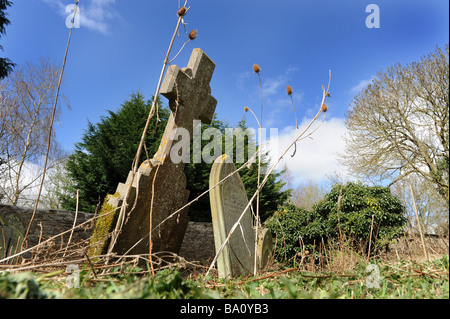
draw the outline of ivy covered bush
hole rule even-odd
[[[312,251],[314,246],[318,247],[322,242],[327,243],[332,239],[340,239],[341,234],[358,251],[368,252],[368,248],[373,216],[373,222],[371,252],[375,252],[387,248],[388,243],[400,235],[406,222],[403,205],[398,198],[392,195],[389,188],[377,186],[373,187],[351,182],[344,185],[335,185],[325,198],[314,206],[312,212],[291,204],[279,208],[272,218],[268,220],[267,226],[277,239],[276,254],[279,260],[292,260],[301,249]],[[341,193],[341,199],[338,205],[338,200]]]
[[[319,243],[322,237],[325,237],[326,227],[326,222],[320,215],[315,212],[309,211],[305,209],[297,207],[292,204],[290,204],[283,207],[280,207],[276,213],[267,221],[266,226],[273,233],[276,240],[275,254],[278,260],[288,260],[293,258],[301,250],[300,238],[302,239],[306,250],[312,249],[314,242]]]

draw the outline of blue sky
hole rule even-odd
[[[296,157],[283,163],[292,171],[295,183],[311,180],[320,181],[328,174],[345,172],[336,161],[336,153],[343,151],[343,141],[345,113],[353,97],[378,72],[397,62],[404,64],[417,60],[422,56],[449,42],[449,2],[444,0],[382,0],[360,1],[265,0],[225,1],[189,0],[188,5],[192,7],[185,18],[186,30],[198,29],[198,38],[189,44],[173,63],[182,67],[186,65],[193,48],[202,48],[217,65],[211,84],[212,94],[218,101],[218,118],[234,126],[245,114],[250,126],[257,127],[256,121],[242,111],[244,106],[250,106],[258,115],[260,107],[259,80],[252,70],[253,63],[260,64],[264,97],[264,126],[278,128],[281,146],[295,133],[293,108],[285,89],[287,84],[292,85],[299,122],[306,123],[317,111],[322,95],[321,86],[328,83],[328,69],[332,70],[331,96],[326,121],[312,140],[305,140],[299,144]],[[115,110],[134,92],[139,91],[149,98],[154,94],[164,57],[177,20],[178,0],[79,0],[82,18],[80,28],[74,30],[66,68],[62,93],[70,99],[71,109],[64,108],[56,129],[57,139],[66,151],[71,152],[75,143],[80,141],[88,120],[95,123],[110,110]],[[66,5],[74,3],[74,0],[13,0],[14,5],[7,10],[11,24],[0,41],[5,50],[0,54],[20,64],[48,56],[56,63],[61,63],[68,37]],[[366,6],[372,3],[378,5],[380,12],[380,27],[368,29],[366,25]],[[174,52],[185,42],[186,36],[182,27]]]

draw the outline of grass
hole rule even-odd
[[[408,299],[449,299],[448,257],[445,255],[436,261],[418,263],[411,261],[402,261],[388,262],[381,260],[373,262],[379,269],[378,287],[372,287],[367,278],[374,274],[366,272],[367,265],[363,261],[344,274],[325,272],[309,272],[291,269],[274,268],[258,277],[244,278],[236,278],[232,280],[221,280],[214,277],[205,277],[196,271],[190,272],[174,268],[162,270],[151,276],[149,272],[135,266],[117,267],[108,275],[99,279],[94,278],[89,267],[80,270],[80,288],[69,288],[67,282],[69,275],[60,270],[44,274],[25,272],[13,274],[6,272],[0,273],[0,298],[11,299],[209,299]]]

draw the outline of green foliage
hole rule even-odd
[[[326,223],[322,216],[314,212],[289,204],[289,205],[282,207],[268,220],[266,225],[271,232],[276,236],[277,244],[275,254],[278,260],[288,260],[294,258],[300,250],[301,244],[300,240],[302,240],[305,245],[305,250],[312,250],[315,241],[316,245],[321,242],[321,238],[326,236]]]
[[[0,0],[0,37],[1,39],[1,35],[5,34],[5,26],[6,26],[10,24],[10,20],[6,17],[6,12],[5,12],[8,6],[11,6],[12,2],[8,0]],[[12,61],[6,58],[0,58],[0,79],[4,78],[5,77],[12,71],[15,64],[11,62]],[[0,44],[0,52],[1,50],[2,52],[3,48]]]
[[[314,211],[310,211],[291,205],[280,208],[268,222],[267,226],[277,238],[277,255],[279,259],[292,260],[302,248],[300,239],[304,245],[304,249],[311,251],[315,244],[316,248],[322,241],[326,243],[331,239],[339,239],[341,234],[352,240],[353,248],[360,251],[367,252],[372,222],[372,216],[374,217],[372,235],[371,253],[387,248],[388,243],[399,236],[406,221],[404,214],[404,208],[399,199],[391,194],[390,189],[385,187],[370,187],[355,183],[349,183],[345,185],[335,185],[329,194],[321,201],[313,207]],[[342,195],[340,204],[337,203],[342,189]]]
[[[405,217],[405,209],[400,200],[395,196],[393,196],[389,188],[378,186],[373,187],[365,186],[359,183],[350,183],[343,185],[335,185],[329,194],[320,202],[314,208],[318,214],[327,219],[327,231],[328,237],[333,237],[337,238],[339,235],[339,228],[357,244],[356,248],[367,251],[373,215],[372,248],[379,249],[385,249],[390,241],[398,237],[407,221]],[[340,205],[338,205],[338,199],[342,188],[342,197]],[[368,243],[362,247],[361,243]]]

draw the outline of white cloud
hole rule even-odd
[[[356,94],[360,92],[360,91],[364,89],[373,81],[374,77],[375,76],[372,76],[368,79],[362,80],[355,86],[350,89],[350,93],[352,94]]]
[[[319,129],[309,138],[304,139],[297,142],[297,149],[295,157],[291,157],[294,151],[294,146],[290,149],[278,165],[277,169],[282,169],[286,166],[292,174],[294,184],[299,184],[305,181],[312,181],[320,183],[327,180],[327,176],[333,176],[337,173],[344,177],[349,177],[346,169],[337,162],[337,153],[342,153],[345,145],[343,137],[346,131],[343,119],[333,118],[323,122]],[[278,137],[270,141],[270,153],[273,164],[292,142],[307,126],[311,119],[305,119],[299,126],[298,130],[293,127],[288,127],[279,132]],[[309,133],[320,124],[319,120],[309,129]]]
[[[80,26],[81,28],[85,27],[91,30],[99,32],[103,34],[108,34],[110,29],[110,22],[119,17],[118,12],[113,8],[117,0],[91,0],[84,3],[82,2],[79,3],[80,21]],[[42,0],[51,6],[62,16],[66,18],[71,14],[65,11],[68,5],[73,4],[73,1],[55,0]]]

